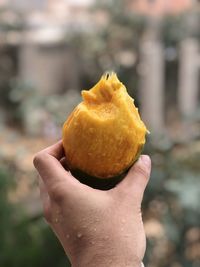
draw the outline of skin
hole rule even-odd
[[[143,225],[141,211],[141,203],[143,198],[143,194],[149,179],[151,167],[151,162],[148,156],[142,155],[130,170],[124,180],[111,190],[105,191],[94,189],[81,183],[71,175],[64,165],[65,159],[62,141],[37,153],[34,159],[34,164],[39,174],[40,180],[40,189],[43,206],[44,214],[46,220],[58,238],[71,262],[73,267],[119,267],[136,267],[140,266],[146,249],[146,240]]]

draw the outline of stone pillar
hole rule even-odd
[[[183,40],[180,46],[180,60],[179,75],[178,98],[178,104],[180,112],[183,118],[187,118],[193,115],[197,109],[199,102],[199,65],[200,57],[198,41],[195,39],[190,38]]]
[[[139,69],[140,79],[140,97],[141,109],[142,117],[151,132],[155,135],[161,135],[164,130],[164,53],[162,45],[158,40],[147,39],[142,42],[140,52],[141,60]]]
[[[35,69],[35,61],[37,57],[37,50],[35,45],[28,43],[25,42],[20,45],[19,56],[19,78],[21,82],[27,84],[31,86],[36,87],[37,85],[36,79],[37,73]]]

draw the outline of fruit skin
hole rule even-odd
[[[126,88],[118,79],[115,73],[106,73],[93,88],[88,91],[82,91],[83,101],[74,110],[64,124],[63,129],[63,146],[65,151],[67,164],[73,175],[82,182],[95,188],[104,189],[110,189],[124,177],[128,170],[138,158],[145,143],[145,138],[147,130],[139,115],[138,110],[134,105],[133,100],[128,94]]]
[[[129,170],[132,166],[138,159],[143,149],[143,146],[141,146],[141,148],[139,150],[135,160],[131,165],[130,163],[130,167],[125,170],[120,174],[114,177],[108,178],[100,178],[89,175],[86,173],[82,172],[82,171],[77,169],[71,170],[72,175],[77,178],[80,182],[92,187],[95,189],[106,190],[112,189],[114,187],[121,181],[123,180],[123,179],[127,174]]]

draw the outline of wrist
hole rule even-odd
[[[87,257],[83,257],[85,258],[77,259],[73,264],[72,262],[72,267],[142,267],[141,262],[137,261],[132,261],[128,259],[121,257],[120,255],[115,257],[106,257],[105,255],[97,254],[98,255]]]
[[[76,255],[72,261],[72,267],[141,267],[141,259],[137,258],[135,254],[133,248],[129,249],[125,246],[121,249],[110,247],[106,244],[105,248],[100,247],[95,244],[95,248],[89,249],[84,248],[80,250],[78,255]]]

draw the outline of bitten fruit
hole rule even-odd
[[[129,169],[138,158],[145,143],[145,138],[148,131],[145,125],[141,119],[137,109],[134,104],[134,100],[128,95],[126,88],[119,80],[115,73],[106,73],[94,87],[87,91],[83,89],[82,94],[83,101],[73,111],[64,124],[63,129],[63,145],[66,156],[66,160],[70,171],[82,182],[90,185],[96,188],[104,189],[108,189],[112,187],[123,178],[123,174]]]

